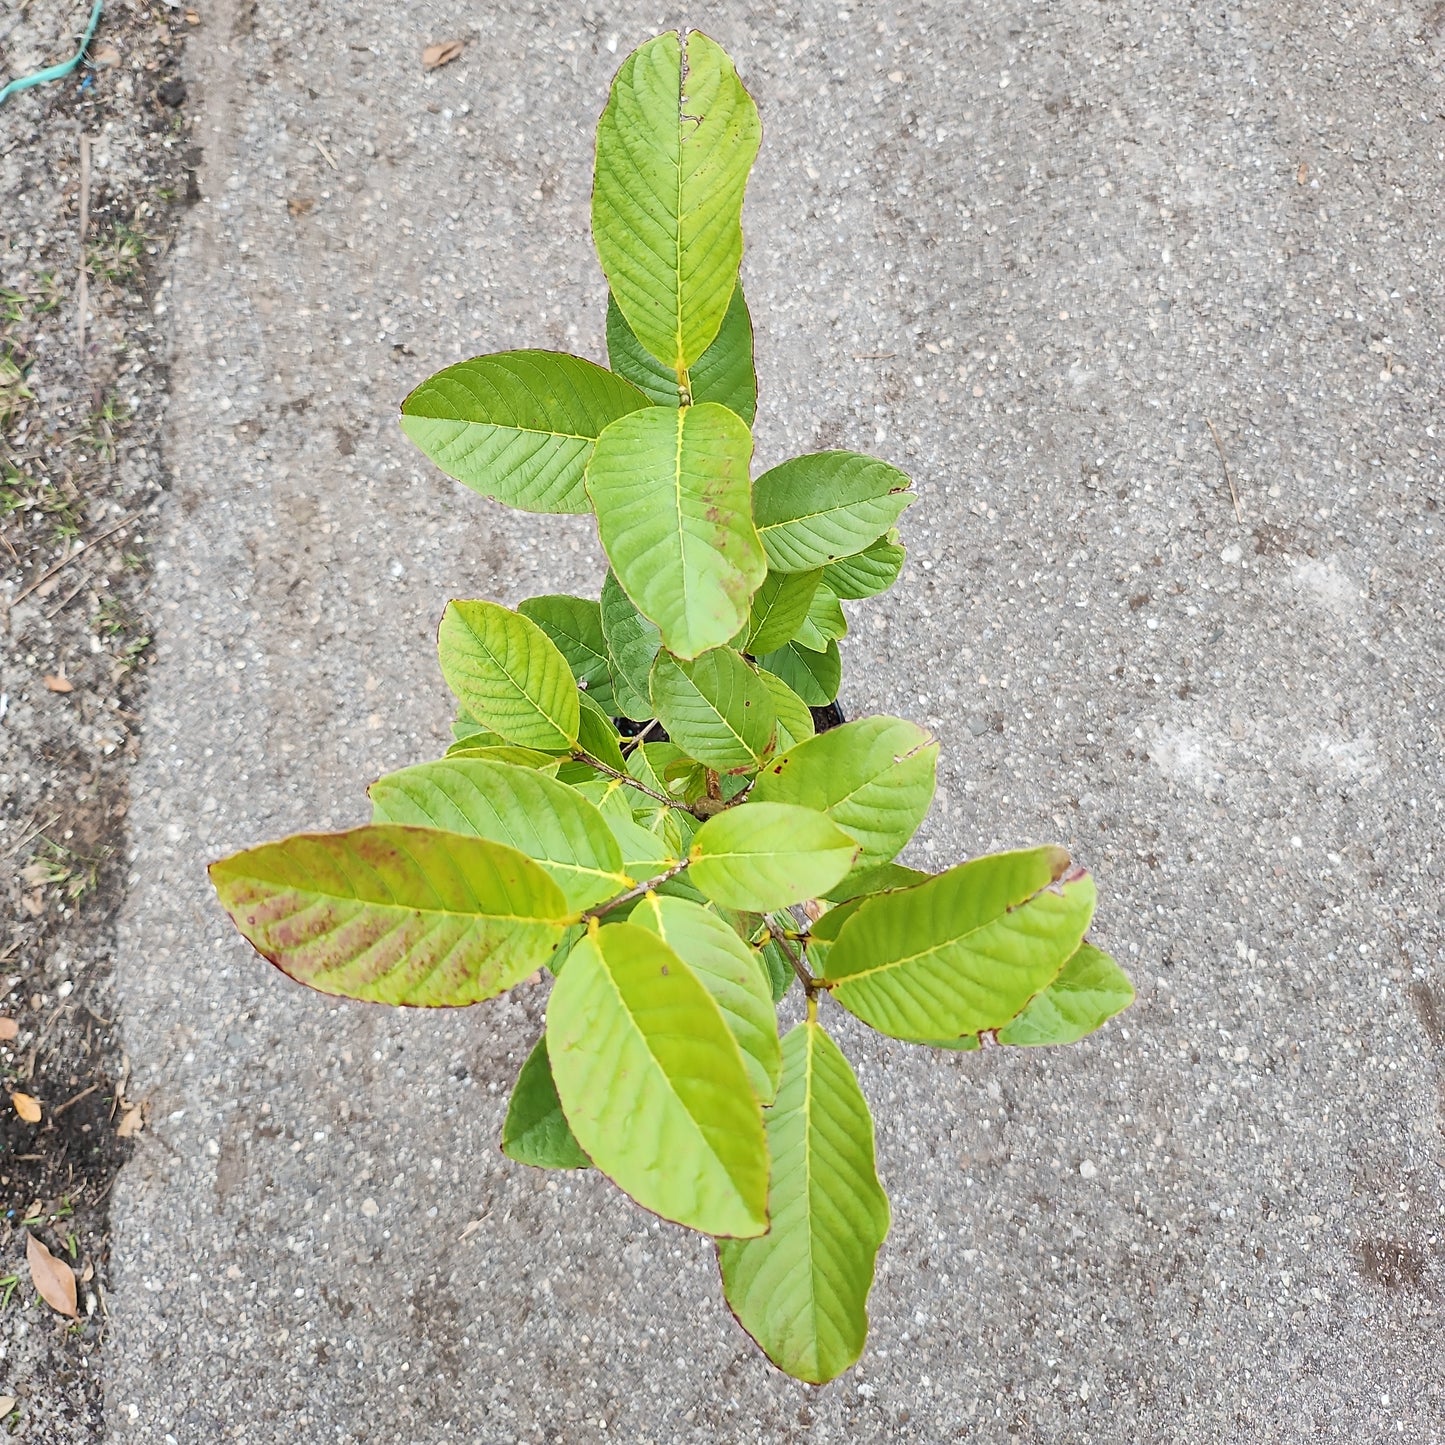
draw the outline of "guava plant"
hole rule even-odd
[[[819,1013],[824,999],[891,1038],[947,1049],[1070,1043],[1097,1028],[1133,998],[1124,973],[1085,937],[1095,906],[1095,883],[1055,845],[980,857],[931,876],[893,861],[926,816],[934,789],[937,742],[911,721],[873,716],[815,733],[814,713],[837,697],[845,602],[877,595],[896,579],[905,556],[895,526],[911,498],[909,479],[887,462],[843,450],[804,455],[750,479],[756,397],[752,325],[739,279],[743,191],[761,140],[758,113],[726,53],[702,33],[653,38],[621,65],[598,128],[592,222],[606,282],[608,368],[538,349],[504,352],[446,367],[405,399],[402,428],[443,471],[486,496],[537,514],[594,514],[609,567],[597,597],[537,596],[513,610],[488,600],[450,601],[439,624],[440,671],[461,705],[453,744],[442,759],[406,768],[371,785],[372,824],[338,833],[304,833],[231,856],[209,870],[222,902],[253,947],[294,979],[327,993],[395,1005],[463,1006],[493,997],[547,966],[555,976],[544,1029],[517,1076],[501,1142],[511,1158],[543,1168],[598,1169],[645,1209],[716,1238],[726,1303],[774,1363],[803,1381],[829,1381],[859,1358],[867,1330],[866,1303],[891,1211],[875,1170],[874,1123],[854,1074]],[[803,1016],[779,1039],[778,1008],[796,980]]]

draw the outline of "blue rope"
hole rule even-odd
[[[103,0],[95,0],[90,18],[77,52],[70,60],[47,68],[28,76],[11,81],[0,90],[0,105],[12,95],[41,84],[65,78],[79,66],[92,39],[102,13]]]

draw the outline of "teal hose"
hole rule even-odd
[[[79,66],[94,34],[102,12],[103,0],[95,0],[90,18],[77,52],[70,60],[47,68],[25,77],[13,80],[0,89],[0,105],[12,95],[41,84],[65,78]]]

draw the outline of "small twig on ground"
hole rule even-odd
[[[86,575],[65,598],[46,614],[47,621],[59,615],[88,584],[90,579]]]
[[[100,1088],[100,1082],[95,1082],[51,1111],[51,1119],[55,1118]]]
[[[77,342],[80,358],[83,366],[85,354],[88,277],[87,270],[86,239],[88,230],[91,177],[91,138],[83,132],[80,137],[79,249]]]
[[[320,140],[313,137],[313,143],[323,157],[334,171],[339,170],[339,166],[334,158],[326,147]]]
[[[1,856],[15,856],[22,848],[36,837],[42,834],[59,820],[59,815],[54,815],[45,823],[32,828],[30,825],[34,817],[32,812],[31,817],[24,826],[28,831],[24,832],[18,841],[12,845],[6,854]]]
[[[1213,437],[1221,462],[1225,478],[1228,485],[1238,524],[1243,525],[1242,512],[1239,499],[1229,467],[1220,435],[1212,420],[1206,417],[1206,423]]]
[[[136,521],[144,514],[140,510],[130,514],[88,541],[57,563],[34,582],[22,590],[8,606],[12,609],[51,578],[70,565],[88,550],[126,526]]]
[[[869,353],[865,354],[853,354],[852,359],[856,361],[894,359],[898,353]]]

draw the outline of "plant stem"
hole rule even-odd
[[[781,933],[773,933],[772,937],[788,959],[805,990],[811,1006],[814,995],[819,991],[826,991],[827,985],[813,976],[808,970],[804,961]]]
[[[662,873],[635,885],[617,896],[581,913],[578,921],[585,921],[599,917],[612,910],[643,895],[682,873],[689,865],[691,859],[683,859]]]
[[[583,762],[616,781],[622,782],[660,802],[683,811],[690,811],[685,804],[655,791],[628,774],[614,768],[581,749],[575,749],[572,755],[575,760]]]

